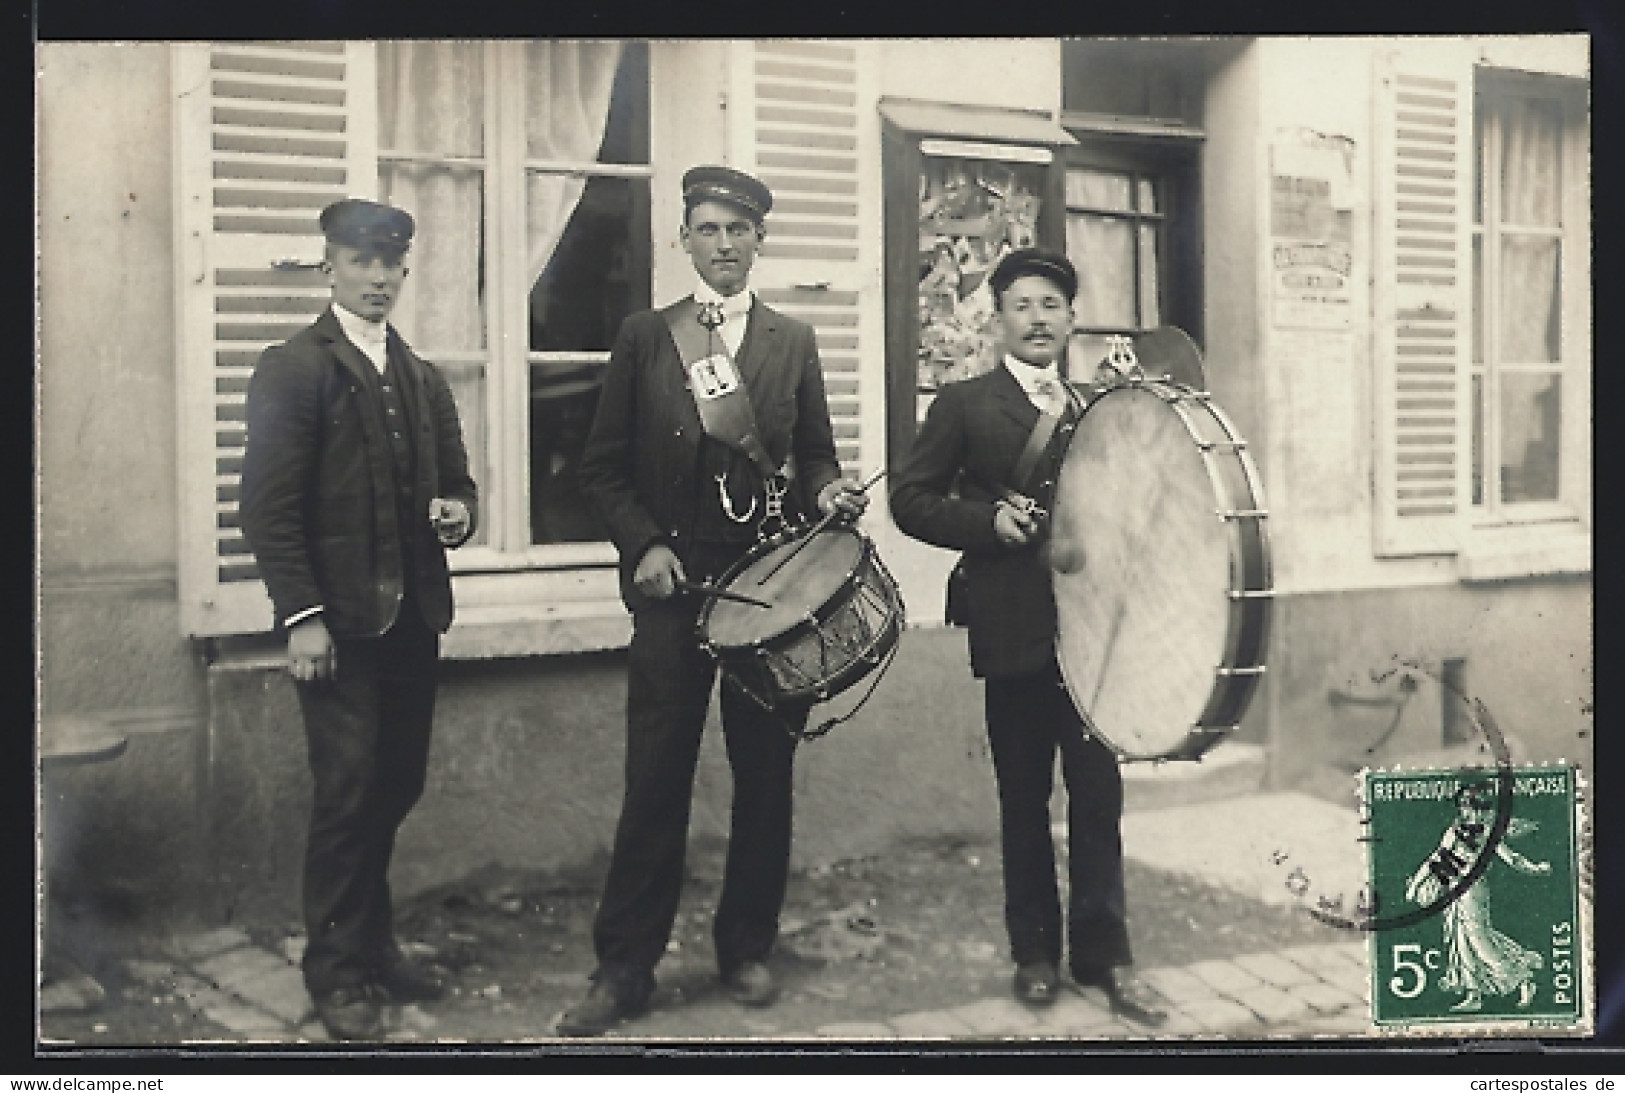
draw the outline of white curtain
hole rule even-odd
[[[1538,100],[1510,100],[1501,111],[1502,150],[1501,163],[1501,289],[1498,311],[1500,316],[1501,360],[1507,364],[1557,361],[1557,297],[1559,248],[1557,238],[1520,229],[1557,228],[1560,224],[1560,117],[1554,102]]]
[[[484,172],[476,167],[430,163],[394,163],[385,158],[379,170],[385,199],[411,212],[418,222],[410,263],[411,283],[393,319],[422,352],[484,349],[482,250]],[[381,151],[477,157],[485,153],[485,88],[483,47],[477,43],[441,42],[384,43],[379,50]]]
[[[622,43],[563,43],[540,41],[525,45],[527,157],[531,159],[595,162],[604,137],[614,79],[622,51]],[[527,258],[528,284],[533,284],[547,265],[587,183],[584,178],[527,172]]]

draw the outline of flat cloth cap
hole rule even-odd
[[[1069,301],[1075,298],[1077,287],[1077,276],[1074,266],[1064,254],[1040,248],[1021,248],[1008,253],[998,264],[989,276],[989,284],[996,299],[1013,281],[1025,276],[1039,276],[1050,280],[1062,290]]]
[[[345,198],[325,207],[319,217],[320,226],[329,243],[344,246],[379,248],[403,251],[410,245],[416,225],[410,214],[392,206],[360,198]]]
[[[685,211],[704,201],[722,201],[736,206],[747,212],[756,223],[760,224],[772,206],[773,200],[771,192],[766,185],[751,175],[728,167],[708,165],[693,167],[681,178]]]

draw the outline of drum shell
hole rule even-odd
[[[1125,759],[1199,758],[1238,724],[1255,694],[1264,671],[1271,611],[1272,575],[1262,488],[1242,437],[1206,393],[1164,381],[1136,381],[1106,390],[1086,411],[1062,463],[1057,485],[1052,566],[1057,605],[1057,656],[1073,700],[1099,736]]]
[[[706,602],[696,623],[700,642],[732,681],[766,708],[827,701],[860,681],[881,664],[899,640],[905,617],[900,592],[869,538],[853,528],[826,529],[817,535],[855,538],[859,546],[854,560],[842,570],[832,592],[817,606],[787,627],[738,644],[719,641],[713,632],[714,614],[721,609],[717,600]],[[758,544],[719,580],[720,587],[729,590],[762,561],[794,548],[802,536],[789,532]],[[816,540],[807,549],[816,551]]]

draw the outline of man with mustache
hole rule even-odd
[[[646,1009],[680,901],[694,773],[717,666],[700,646],[694,629],[703,599],[687,588],[693,583],[713,584],[759,540],[785,522],[830,513],[856,520],[868,499],[838,466],[813,329],[766,306],[748,285],[773,196],[761,181],[735,169],[708,166],[691,169],[683,178],[684,221],[678,234],[699,278],[693,293],[666,308],[630,315],[618,333],[577,477],[605,521],[620,555],[621,593],[635,621],[628,657],[626,785],[609,872],[593,928],[598,965],[589,994],[560,1018],[556,1031],[565,1036],[596,1036]],[[809,709],[765,711],[726,681],[721,689],[721,719],[733,781],[731,825],[723,887],[713,929],[721,981],[735,1000],[750,1007],[770,1004],[778,993],[766,961],[775,941],[788,875],[794,730],[803,729]]]
[[[406,959],[394,939],[388,869],[397,830],[423,791],[433,715],[439,637],[452,621],[452,599],[445,549],[462,545],[474,532],[478,506],[452,393],[443,375],[413,352],[386,321],[403,287],[414,221],[405,211],[371,201],[347,198],[324,208],[319,221],[327,240],[322,268],[330,280],[332,304],[312,325],[261,355],[246,396],[247,440],[241,483],[241,525],[288,641],[288,662],[302,710],[314,787],[313,813],[307,839],[302,895],[308,938],[302,969],[318,1015],[334,1039],[382,1038],[381,1003],[438,999],[444,986],[433,972]]]
[[[1049,812],[1056,752],[1060,753],[1068,797],[1069,906],[1065,926],[1067,961],[1076,984],[1103,988],[1115,1012],[1139,1023],[1158,1026],[1167,1016],[1155,994],[1131,972],[1120,833],[1123,789],[1116,758],[1082,721],[1064,686],[1055,654],[1056,608],[1043,552],[1056,472],[1082,405],[1058,374],[1073,323],[1077,273],[1065,254],[1025,247],[1007,254],[989,276],[1005,353],[1001,365],[980,376],[944,387],[932,403],[904,470],[894,478],[889,504],[899,529],[925,542],[964,552],[963,621],[968,627],[972,671],[985,680],[985,716],[999,795],[1006,912],[1017,1000],[1034,1007],[1048,1005],[1057,998],[1063,934]],[[1049,415],[1047,443],[1027,454],[1028,445],[1045,441],[1047,431],[1034,431],[1042,414]]]

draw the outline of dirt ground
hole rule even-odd
[[[826,1024],[871,1020],[1008,994],[1010,970],[1002,921],[1002,894],[996,843],[932,838],[907,844],[886,855],[845,861],[793,875],[773,965],[785,989],[777,1006],[748,1012],[728,1002],[717,983],[710,929],[722,871],[722,847],[699,843],[692,852],[682,906],[650,1014],[620,1032],[628,1038],[741,1038],[806,1036]],[[396,931],[409,950],[451,972],[452,995],[407,1014],[395,1034],[404,1039],[507,1043],[547,1037],[559,1012],[584,992],[593,963],[590,930],[601,870],[568,877],[492,867],[400,902]],[[1275,907],[1129,862],[1126,877],[1135,960],[1143,967],[1181,964],[1306,943],[1348,940],[1348,935],[1296,911]],[[157,1044],[228,1038],[221,1028],[190,1013],[178,998],[128,981],[120,967],[123,958],[161,956],[158,939],[118,930],[100,932],[101,945],[74,953],[107,989],[107,1000],[95,1010],[44,1014],[42,1033],[50,1041],[88,1045]],[[256,942],[276,948],[296,927],[249,929]]]

